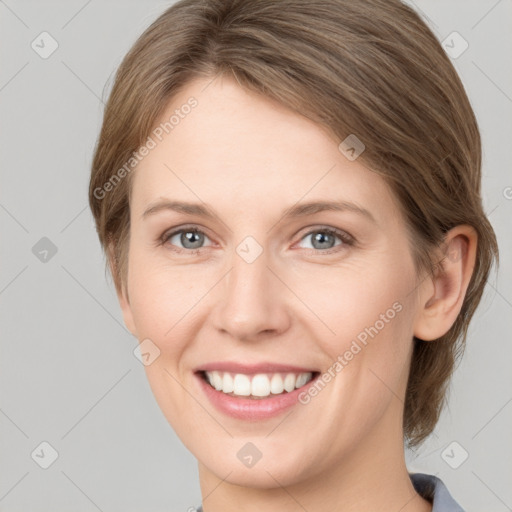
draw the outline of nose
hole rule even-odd
[[[265,250],[258,258],[250,263],[246,261],[235,252],[232,259],[231,269],[218,286],[215,311],[213,316],[216,329],[223,333],[227,333],[234,339],[242,341],[259,340],[281,334],[289,328],[291,316],[289,307],[292,294],[283,283],[282,278],[278,277],[277,272],[269,267]]]

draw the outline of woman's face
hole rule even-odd
[[[133,172],[127,294],[120,297],[126,323],[151,355],[145,369],[156,400],[171,425],[204,470],[236,484],[261,487],[293,484],[361,459],[363,451],[368,457],[402,445],[402,410],[418,304],[417,280],[403,218],[385,181],[357,160],[349,160],[338,148],[338,143],[317,125],[271,101],[243,90],[233,81],[219,78],[210,83],[200,80],[191,83],[174,98],[160,121],[164,122],[175,114],[171,131],[160,141],[153,135],[156,145]],[[322,202],[340,206],[325,208],[310,205]],[[205,382],[206,369],[216,388]]]

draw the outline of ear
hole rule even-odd
[[[462,307],[465,296],[475,265],[478,237],[476,231],[471,226],[461,225],[455,227],[446,234],[442,248],[437,257],[440,264],[436,266],[435,275],[428,277],[422,284],[419,291],[420,302],[414,326],[414,336],[422,340],[428,341],[437,339],[446,334],[455,322]]]
[[[138,338],[134,322],[127,289],[127,283],[122,282],[118,273],[118,264],[113,243],[110,243],[107,249],[108,261],[111,273],[115,284],[116,292],[123,316],[124,322],[129,331],[136,337]]]

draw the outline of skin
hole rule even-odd
[[[162,121],[194,95],[199,103],[139,165],[133,177],[127,282],[117,291],[127,327],[141,341],[148,338],[160,349],[160,357],[144,368],[158,404],[181,440],[198,460],[204,512],[257,511],[430,511],[431,505],[414,492],[404,461],[402,422],[404,397],[414,334],[424,340],[436,339],[449,329],[459,313],[474,264],[477,237],[469,226],[458,226],[448,233],[442,272],[426,277],[416,273],[402,215],[387,184],[359,160],[349,161],[338,149],[339,142],[320,126],[263,97],[247,92],[231,79],[218,77],[215,81],[200,79],[190,83],[171,101]],[[256,422],[235,419],[218,412],[201,391],[192,370],[205,363],[224,360],[250,363],[270,361],[326,371],[364,328],[374,324],[397,300],[403,308],[307,405],[300,404],[274,418]],[[284,208],[315,200],[347,201],[369,210],[375,221],[352,211],[326,211],[292,219],[282,217]],[[145,210],[166,198],[209,205],[216,214],[214,220],[164,209],[144,217]],[[194,253],[178,234],[161,244],[162,234],[191,224],[205,234],[203,248]],[[334,237],[333,248],[315,248],[311,236],[326,227],[338,229],[353,237],[352,245]],[[235,250],[247,236],[252,236],[264,251],[253,263],[247,263]],[[257,465],[247,469],[236,454],[250,440],[263,454]]]

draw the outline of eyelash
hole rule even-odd
[[[342,243],[331,248],[323,250],[319,249],[305,249],[312,251],[317,254],[331,254],[340,250],[336,249],[345,246],[353,246],[355,243],[355,239],[346,232],[329,227],[323,227],[321,226],[309,231],[300,238],[300,241],[313,234],[318,233],[326,233],[332,236],[338,237]],[[202,234],[207,236],[205,232],[196,228],[195,226],[186,226],[177,230],[164,232],[162,236],[159,239],[158,245],[163,246],[175,235],[185,232],[190,232]],[[206,247],[202,247],[197,249],[186,249],[178,248],[169,244],[171,246],[171,250],[177,253],[185,253],[188,255],[192,255],[200,253]]]

